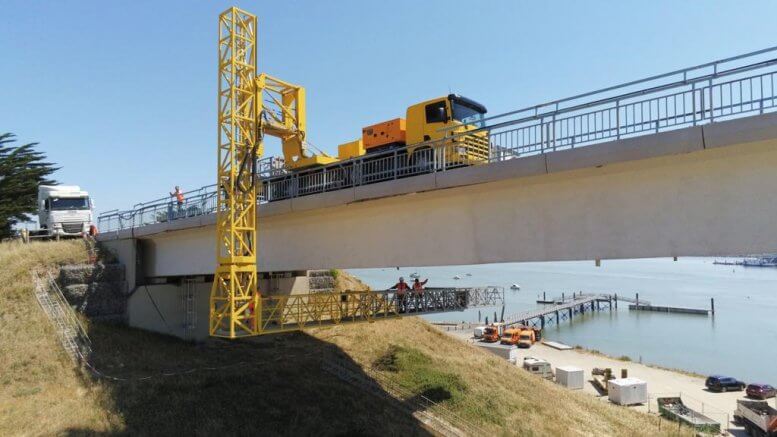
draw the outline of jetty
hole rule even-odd
[[[580,293],[574,294],[572,299],[567,300],[563,298],[552,306],[527,311],[510,315],[504,319],[505,326],[518,325],[533,326],[543,328],[547,325],[553,323],[559,324],[562,321],[567,320],[571,321],[575,315],[581,316],[587,312],[597,312],[603,310],[611,310],[618,307],[614,295],[606,294],[587,294]]]
[[[685,307],[663,306],[653,305],[643,302],[637,302],[634,304],[628,306],[629,310],[642,311],[688,314],[699,315],[713,315],[714,317],[715,311],[714,298],[710,298],[710,308],[693,308]]]

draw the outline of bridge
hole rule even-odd
[[[402,150],[352,159],[303,173],[287,173],[272,160],[261,161],[259,205],[259,270],[263,273],[264,289],[281,275],[288,293],[294,293],[294,280],[312,269],[447,265],[533,261],[615,259],[672,256],[715,256],[771,252],[777,247],[774,219],[777,215],[777,94],[777,47],[775,47],[542,104],[476,121],[489,139],[488,159],[482,164],[463,168],[446,161],[450,142],[430,142],[424,165],[409,165]],[[130,325],[161,326],[154,313],[164,322],[166,311],[157,303],[181,292],[182,284],[197,281],[183,302],[205,301],[214,269],[216,187],[211,185],[186,194],[186,201],[179,209],[167,197],[99,215],[100,242],[126,266],[130,290],[142,284],[149,299],[137,294],[129,301]]]
[[[777,210],[774,188],[777,184],[777,96],[774,86],[777,70],[776,47],[484,119],[482,129],[489,133],[491,149],[487,164],[461,168],[446,165],[443,143],[433,148],[429,168],[405,167],[397,152],[339,163],[305,175],[284,174],[279,169],[266,165],[260,193],[260,270],[266,272],[329,268],[441,265],[533,261],[605,259],[669,256],[707,256],[767,252],[777,247],[773,223]],[[174,208],[168,198],[136,205],[131,209],[100,214],[100,240],[143,277],[163,277],[208,274],[213,271],[215,187],[211,186],[190,193],[182,209]]]

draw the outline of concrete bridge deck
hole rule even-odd
[[[712,256],[769,252],[777,248],[774,220],[777,210],[777,113],[757,116],[495,163],[265,204],[260,207],[260,242],[259,267],[261,271],[467,264],[530,261],[609,259],[672,256]],[[99,240],[118,255],[126,265],[141,268],[145,277],[208,274],[213,271],[214,215],[210,214],[101,234]]]
[[[489,152],[484,164],[464,168],[449,159],[449,142],[428,143],[430,166],[408,167],[395,151],[379,156],[360,157],[307,172],[289,174],[271,166],[262,182],[259,212],[259,271],[270,272],[332,268],[354,268],[683,256],[712,256],[771,252],[777,248],[774,218],[777,214],[777,127],[777,47],[771,48],[510,112],[476,122],[488,136]],[[174,211],[168,198],[139,205],[131,210],[110,212],[100,216],[102,244],[113,250],[131,270],[129,278],[165,277],[210,274],[214,267],[214,187],[210,185]]]

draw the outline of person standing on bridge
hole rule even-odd
[[[182,209],[185,198],[183,193],[179,186],[175,186],[175,190],[173,192],[169,192],[171,197],[175,197],[177,204],[177,209],[178,213],[180,213]]]
[[[388,289],[393,289],[397,290],[398,310],[401,313],[406,311],[406,304],[407,294],[410,289],[410,287],[405,281],[403,277],[400,277],[398,283]]]
[[[420,309],[425,309],[423,298],[424,294],[424,285],[428,282],[428,278],[423,281],[420,281],[419,278],[415,278],[414,282],[412,287],[415,301],[415,307],[417,312]]]

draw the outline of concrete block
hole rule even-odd
[[[309,195],[292,199],[291,200],[291,211],[303,211],[340,205],[349,203],[354,201],[354,190],[350,188],[345,189]]]
[[[284,199],[286,200],[275,201],[258,205],[259,218],[288,213],[292,211],[292,204],[291,199]]]
[[[431,190],[436,189],[435,174],[431,173],[399,179],[359,186],[355,188],[355,200],[367,200]]]
[[[713,123],[702,127],[703,131],[704,141],[706,148],[714,148],[759,141],[770,140],[777,138],[777,113],[769,113],[745,118]]]
[[[645,159],[669,155],[687,153],[704,149],[702,127],[691,127],[651,135],[624,139],[571,149],[547,153],[547,168],[549,173],[601,166],[609,164]]]
[[[545,155],[536,155],[483,165],[479,165],[455,169],[436,173],[436,188],[446,188],[498,181],[500,180],[538,175],[546,173],[546,159]]]

